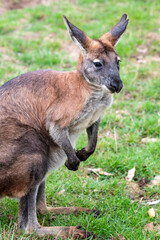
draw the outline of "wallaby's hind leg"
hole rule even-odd
[[[28,225],[27,229],[29,233],[31,233],[36,230],[37,230],[38,226],[39,228],[40,226],[37,219],[36,206],[36,200],[38,187],[36,186],[37,187],[33,187],[28,194],[27,198],[28,202]]]
[[[96,239],[96,237],[93,233],[89,233],[84,230],[80,230],[81,226],[74,227],[74,226],[67,227],[61,226],[63,227],[57,226],[53,227],[43,227],[37,230],[38,235],[42,236],[47,235],[53,235],[56,240],[60,237],[63,239],[67,239],[71,237],[72,237],[73,240],[78,239],[89,239],[87,238],[92,237],[92,239]]]
[[[38,187],[36,186],[34,187],[32,187],[29,192],[28,192],[26,196],[22,197],[20,200],[19,212],[18,217],[18,225],[21,231],[22,230],[26,232],[31,233],[37,230],[40,226],[37,219],[36,208],[36,201],[37,191]]]
[[[70,227],[62,226],[55,226],[53,227],[41,227],[36,230],[37,234],[41,236],[49,234],[49,235],[53,235],[55,238],[56,239],[59,237],[63,238],[61,239],[65,239],[71,237],[73,238],[71,239],[77,239],[81,238],[82,239],[86,239],[91,236],[92,236],[94,240],[95,236],[95,235],[91,233],[89,233],[84,230],[79,229],[82,227],[78,227],[68,226]],[[45,214],[49,212],[52,212],[56,214],[68,214],[72,212],[72,213],[82,211],[82,208],[66,207],[59,208],[49,207],[46,206],[45,184],[45,179],[40,185],[37,194],[37,211],[42,214]],[[83,209],[84,212],[87,209]]]
[[[62,226],[54,227],[41,227],[38,222],[36,212],[36,202],[37,196],[39,200],[38,201],[40,205],[40,200],[44,200],[45,195],[43,195],[44,193],[45,186],[45,182],[46,181],[42,182],[39,188],[36,186],[31,189],[26,196],[21,198],[20,203],[18,220],[18,224],[20,229],[23,230],[28,233],[37,232],[37,234],[41,236],[49,234],[54,236],[56,239],[60,236],[63,240],[72,236],[72,239],[76,239],[80,238],[85,239],[91,236],[95,239],[95,235],[89,233],[84,230],[78,229],[81,227],[72,227],[74,226],[66,227]]]
[[[28,222],[28,202],[26,196],[24,198],[23,196],[20,200],[19,208],[18,213],[18,226],[20,230],[26,231]]]
[[[87,213],[94,213],[95,215],[99,215],[100,213],[101,212],[95,209],[93,209],[78,207],[47,207],[46,204],[45,186],[45,179],[40,185],[38,190],[37,199],[37,211],[41,214],[46,214],[50,212],[51,212],[57,215],[60,214],[67,214],[84,212]]]
[[[64,214],[68,215],[72,213],[74,213],[75,214],[84,212],[85,213],[92,213],[96,216],[98,216],[100,213],[101,212],[95,209],[93,209],[78,207],[47,207],[47,209],[48,211],[53,213],[57,215],[60,214]]]
[[[41,214],[47,214],[48,212],[48,210],[46,204],[46,197],[45,190],[46,180],[42,181],[42,182],[39,187],[37,195],[37,204],[36,202],[37,206],[37,212],[39,212]]]

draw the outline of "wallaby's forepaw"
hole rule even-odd
[[[91,153],[86,151],[86,149],[84,148],[80,150],[78,150],[76,151],[76,155],[80,160],[81,161],[86,161],[88,158],[92,153],[91,151]]]
[[[78,170],[80,162],[81,161],[77,159],[77,161],[71,162],[70,163],[68,159],[65,163],[65,166],[70,170],[74,171]]]

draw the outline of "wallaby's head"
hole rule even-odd
[[[81,53],[78,66],[78,70],[82,73],[86,80],[91,83],[97,85],[103,85],[111,92],[120,92],[123,86],[122,82],[119,75],[119,63],[120,59],[115,50],[115,46],[121,36],[124,32],[127,26],[128,22],[127,16],[128,15],[124,14],[118,24],[113,27],[110,32],[105,33],[100,39],[96,40],[89,37],[82,31],[72,24],[68,20],[64,15],[64,20],[69,32],[72,39],[75,43],[81,49]]]

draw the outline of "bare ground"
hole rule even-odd
[[[6,0],[8,1],[4,0],[0,0],[0,15],[9,10],[17,9],[21,9],[27,7],[33,7],[38,4],[49,5],[50,3],[56,1],[54,0]]]

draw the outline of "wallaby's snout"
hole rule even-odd
[[[110,91],[114,93],[115,92],[119,93],[123,87],[123,84],[121,79],[119,78],[120,79],[116,80],[110,82],[108,88],[110,89],[108,90],[112,90]]]
[[[119,93],[123,87],[123,85],[122,81],[120,77],[119,70],[119,61],[120,61],[118,56],[114,56],[117,55],[113,52],[110,54],[108,54],[108,61],[106,61],[105,72],[105,80],[103,84],[109,89],[111,93]]]
[[[116,91],[118,93],[122,90],[123,86],[123,84],[121,80],[118,82],[118,87]]]
[[[123,87],[123,84],[121,79],[120,78],[119,73],[116,69],[116,71],[112,71],[112,74],[109,74],[109,79],[107,88],[113,93],[119,93]]]

